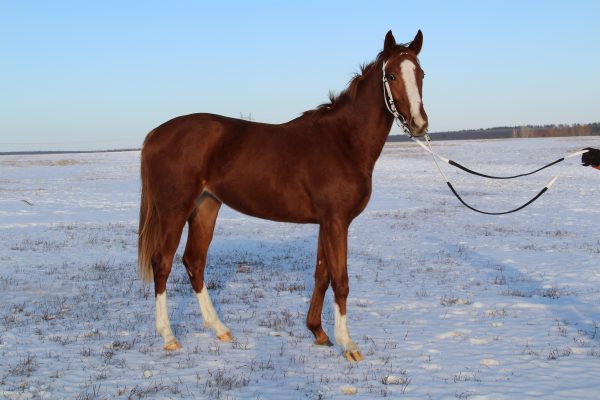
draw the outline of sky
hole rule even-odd
[[[208,112],[234,117],[244,115],[261,122],[282,123],[327,100],[328,91],[342,91],[362,63],[372,61],[382,48],[386,32],[391,29],[398,42],[409,42],[420,28],[425,36],[420,61],[426,75],[422,96],[432,132],[529,124],[587,123],[600,121],[600,23],[600,2],[594,0],[556,1],[302,1],[293,2],[273,1],[12,1],[0,0],[0,152],[24,150],[90,150],[140,147],[147,132],[175,116],[198,112]]]

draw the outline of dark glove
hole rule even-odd
[[[599,149],[589,148],[589,147],[585,149],[590,151],[583,154],[582,155],[582,165],[585,166],[590,166],[596,167],[600,166],[600,151]]]

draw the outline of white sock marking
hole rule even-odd
[[[166,291],[165,292],[156,296],[156,328],[158,332],[164,339],[165,345],[177,341],[171,329],[169,321],[167,304]]]
[[[420,112],[422,102],[418,88],[415,75],[416,65],[410,60],[403,60],[400,65],[401,75],[406,89],[409,102],[411,115],[417,127],[422,127],[425,122]]]
[[[220,320],[214,308],[205,285],[204,285],[200,293],[196,293],[201,312],[204,322],[205,327],[213,329],[218,337],[230,331]]]
[[[343,347],[344,351],[349,351],[357,349],[357,345],[353,342],[349,335],[346,319],[346,315],[342,315],[338,306],[336,302],[334,305],[334,333],[335,341]]]

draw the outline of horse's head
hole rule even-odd
[[[421,49],[423,40],[423,33],[419,30],[411,43],[406,45],[398,45],[390,30],[385,37],[383,54],[384,64],[384,75],[387,79],[397,111],[402,117],[412,135],[417,136],[422,136],[426,134],[428,125],[428,118],[423,106],[422,97],[422,85],[425,74],[421,68],[417,57]]]

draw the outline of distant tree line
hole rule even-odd
[[[512,129],[512,138],[518,138],[545,137],[558,137],[581,136],[585,136],[600,135],[600,123],[594,123],[590,124],[558,125],[536,126],[525,126]]]
[[[507,126],[482,129],[463,130],[459,131],[436,132],[430,133],[433,140],[458,140],[481,139],[531,138],[538,137],[558,137],[581,136],[600,136],[600,123],[589,123],[591,124],[555,125],[532,125],[512,127]],[[410,140],[404,135],[391,135],[387,140],[393,142]]]

